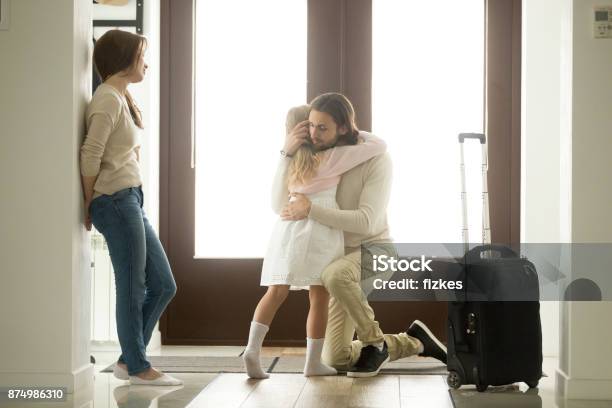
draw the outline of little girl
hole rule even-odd
[[[286,298],[290,289],[309,289],[310,308],[307,321],[307,349],[304,376],[337,375],[335,369],[320,362],[327,320],[328,294],[321,281],[321,273],[331,263],[344,255],[344,245],[343,232],[307,218],[299,221],[284,221],[279,219],[275,224],[262,268],[261,285],[269,288],[257,306],[251,324],[248,343],[243,356],[248,376],[252,378],[269,378],[267,374],[262,370],[259,357],[264,338],[277,311]],[[354,122],[354,110],[347,98],[339,94],[324,94],[313,100],[312,104],[290,109],[287,118],[287,142],[274,180],[272,198],[274,211],[279,214],[286,203],[288,195],[298,193],[307,195],[312,203],[323,207],[339,209],[335,199],[337,186],[343,173],[385,151],[387,146],[382,140],[368,133],[358,131]],[[330,144],[338,146],[325,149],[325,137],[320,134],[333,131]],[[301,144],[294,155],[289,151],[292,144]]]

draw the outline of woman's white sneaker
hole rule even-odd
[[[173,377],[167,374],[162,373],[162,375],[156,379],[148,380],[142,379],[137,376],[130,376],[129,378],[131,385],[141,385],[164,386],[175,386],[183,384],[182,380]]]
[[[122,380],[129,380],[130,378],[128,371],[123,368],[116,363],[113,369],[113,373],[116,378]]]

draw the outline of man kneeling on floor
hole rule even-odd
[[[386,213],[390,193],[392,164],[388,153],[384,153],[369,160],[343,174],[337,190],[336,198],[340,209],[325,208],[313,203],[304,195],[298,195],[284,207],[280,215],[287,220],[300,220],[308,217],[322,224],[344,231],[345,256],[331,263],[321,274],[323,284],[331,296],[323,355],[323,361],[340,371],[346,371],[349,377],[368,377],[377,375],[386,362],[416,355],[432,357],[446,363],[446,348],[431,332],[424,323],[415,320],[405,332],[397,334],[383,334],[360,284],[362,280],[361,244],[375,245],[379,244],[383,247],[392,248]],[[319,127],[314,123],[311,138],[316,148],[322,150],[335,146],[340,134],[318,131]],[[344,115],[354,126],[354,111],[351,105],[346,113],[332,120],[337,123]],[[352,340],[356,331],[358,340]]]

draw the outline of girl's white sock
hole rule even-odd
[[[336,369],[325,364],[321,360],[322,349],[324,342],[324,338],[317,339],[307,338],[307,345],[306,360],[304,370],[304,374],[306,377],[313,376],[326,376],[337,375]]]
[[[259,379],[269,378],[269,374],[265,373],[261,367],[260,358],[260,353],[265,336],[269,328],[270,327],[252,320],[250,328],[248,343],[243,355],[243,361],[244,361],[247,373],[250,378]]]

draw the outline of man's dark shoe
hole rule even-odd
[[[347,373],[347,377],[371,377],[377,375],[384,364],[389,361],[389,355],[386,342],[384,344],[381,352],[378,347],[373,345],[369,345],[362,348],[360,356],[354,367],[351,368]]]
[[[446,364],[447,362],[447,349],[433,334],[425,324],[418,320],[415,320],[410,326],[406,333],[410,336],[416,338],[422,342],[424,350],[419,356],[431,357],[435,358]]]

